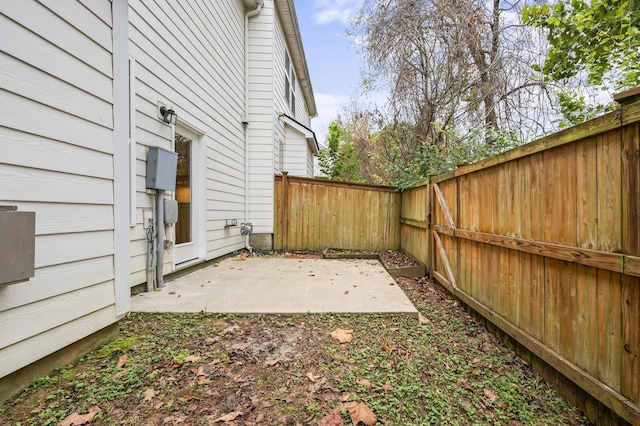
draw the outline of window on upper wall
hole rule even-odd
[[[295,117],[295,103],[296,80],[294,71],[289,56],[287,52],[285,52],[285,98],[289,107],[291,111],[292,116]]]

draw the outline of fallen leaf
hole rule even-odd
[[[240,327],[237,325],[233,325],[228,327],[223,330],[223,334],[226,334],[231,333],[238,329]]]
[[[391,381],[387,381],[386,383],[381,386],[382,390],[386,392],[390,390],[392,387],[392,386],[390,382]]]
[[[423,325],[432,323],[430,322],[432,321],[422,315],[420,312],[418,316],[419,322],[419,323]]]
[[[246,382],[248,379],[248,377],[242,373],[237,373],[233,378],[234,381],[237,382]]]
[[[270,360],[265,362],[265,365],[268,366],[273,366],[284,360],[281,358],[277,358],[279,359]]]
[[[367,426],[373,426],[377,422],[377,418],[373,412],[362,402],[348,402],[341,405],[341,409],[347,410],[354,425],[358,425],[359,422],[361,422]]]
[[[318,421],[317,426],[343,426],[344,424],[341,414],[339,410],[331,410],[326,412],[324,417]]]
[[[126,375],[130,370],[131,369],[124,369],[116,373],[112,376],[115,379],[119,379]]]
[[[356,383],[359,385],[370,389],[373,387],[371,383],[368,379],[362,378],[361,378],[356,381]]]
[[[502,402],[498,404],[498,408],[505,410],[509,407],[508,406],[506,403]]]
[[[317,379],[321,377],[322,376],[314,376],[313,373],[309,372],[306,375],[306,376],[311,382],[315,383]]]
[[[357,361],[353,358],[350,358],[346,361],[351,364],[355,364],[356,362]]]
[[[118,358],[116,366],[119,368],[122,368],[126,363],[129,358],[130,357],[126,354],[123,354]]]
[[[386,352],[391,352],[397,349],[396,345],[390,344],[392,345],[385,345],[381,348]]]
[[[224,415],[214,420],[214,422],[227,422],[235,420],[235,419],[241,415],[242,415],[242,412],[236,411],[235,411]]]
[[[200,355],[196,354],[188,356],[187,356],[184,361],[187,362],[194,362],[200,359],[201,358]]]
[[[394,286],[395,284],[396,283],[392,282],[388,284],[391,286]]]
[[[337,340],[341,343],[347,343],[352,341],[353,339],[353,330],[347,330],[338,328],[333,331],[330,334],[331,337]]]
[[[176,291],[172,291],[167,294],[171,295],[175,295],[176,293]]]
[[[144,397],[144,401],[148,402],[152,400],[155,396],[156,394],[154,390],[150,388],[148,389],[146,389],[143,393]]]
[[[249,341],[244,343],[239,343],[232,345],[232,349],[236,350],[243,351],[249,347],[250,345]]]
[[[93,422],[95,415],[101,411],[100,408],[96,406],[92,406],[87,414],[80,415],[76,412],[72,413],[60,422],[59,426],[78,426],[87,424]]]
[[[488,388],[484,388],[484,394],[492,403],[496,401],[498,398],[498,397],[493,391]]]
[[[186,395],[180,398],[183,399],[181,400],[188,401],[198,400],[201,399],[192,395]]]

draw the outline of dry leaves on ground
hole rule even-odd
[[[337,340],[341,343],[348,343],[352,341],[353,339],[353,330],[351,329],[347,330],[338,328],[333,331],[329,333],[331,337]]]
[[[324,417],[318,421],[317,426],[344,426],[344,422],[339,410],[333,410],[326,412]]]
[[[488,388],[484,388],[484,394],[492,403],[496,401],[498,398],[498,397],[492,390]]]
[[[79,426],[87,424],[93,422],[95,416],[101,411],[99,407],[95,406],[92,406],[87,414],[81,415],[75,412],[66,417],[58,426]]]
[[[361,378],[357,380],[356,381],[357,384],[366,388],[370,389],[375,386],[369,381],[370,380],[363,378]]]
[[[156,395],[155,390],[148,388],[150,389],[146,389],[143,393],[145,402],[150,402],[155,396]]]
[[[234,420],[241,415],[242,415],[242,412],[238,411],[234,411],[224,415],[214,420],[214,422],[229,422]]]
[[[370,410],[368,406],[362,402],[346,402],[341,405],[341,409],[347,410],[354,425],[358,425],[359,422],[361,422],[366,426],[373,426],[377,422],[377,418],[374,413]]]
[[[122,354],[118,359],[116,364],[118,368],[122,368],[126,363],[128,361],[129,357],[127,354]]]

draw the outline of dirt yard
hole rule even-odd
[[[398,278],[398,283],[421,313],[420,318],[401,316],[355,315],[241,316],[194,314],[131,314],[122,321],[120,335],[91,354],[39,381],[0,409],[0,425],[214,425],[365,425],[570,424],[587,424],[584,418],[565,404],[517,355],[504,348],[444,290],[422,278]]]

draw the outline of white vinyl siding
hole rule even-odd
[[[283,99],[284,81],[275,86],[273,46],[274,42],[273,22],[274,18],[273,0],[265,0],[261,13],[249,20],[249,123],[248,128],[250,140],[249,165],[250,171],[249,202],[249,216],[254,228],[254,233],[273,233],[273,178],[277,155],[277,143],[278,135],[274,134],[274,122],[277,118],[274,109],[274,97]]]
[[[52,0],[38,1],[0,2],[0,109],[6,112],[0,115],[0,181],[0,205],[16,205],[20,211],[34,211],[36,215],[35,277],[26,282],[0,287],[0,321],[3,331],[0,335],[0,377],[5,376],[109,325],[116,321],[113,276],[114,229],[113,204],[113,92],[111,29],[111,3],[107,0],[65,3]]]
[[[308,153],[309,151],[306,138],[301,133],[287,125],[285,125],[285,130],[286,144],[287,148],[285,154],[285,161],[289,175],[304,177],[313,177],[308,172]]]
[[[314,176],[315,171],[314,170],[315,156],[312,151],[311,149],[307,148],[307,177],[309,177],[313,178]]]
[[[174,106],[179,120],[204,132],[205,157],[204,184],[206,188],[205,207],[206,258],[210,259],[244,247],[238,228],[224,229],[225,219],[242,219],[244,215],[244,131],[241,121],[244,105],[244,8],[241,0],[218,3],[200,1],[188,2],[147,2],[132,0],[130,4],[130,56],[136,60],[136,143],[137,204],[136,225],[131,231],[131,286],[145,282],[146,246],[145,233],[142,226],[143,210],[151,210],[153,196],[146,193],[145,183],[147,146],[159,146],[171,150],[173,146],[171,127],[164,124],[157,117],[157,103]],[[165,253],[164,273],[171,272],[172,252]],[[168,226],[168,238],[172,237],[174,231]]]

